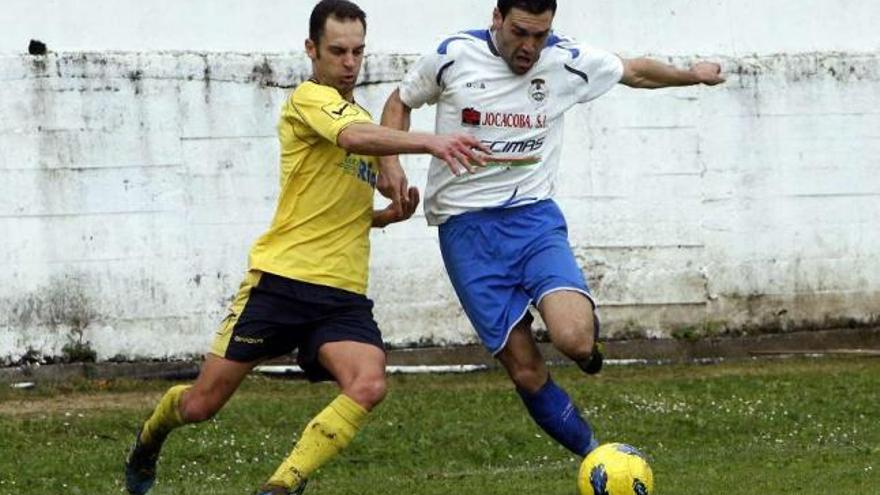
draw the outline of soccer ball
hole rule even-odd
[[[578,494],[583,495],[651,495],[654,491],[653,474],[645,456],[632,446],[619,443],[608,443],[600,446],[594,450],[584,459],[579,470],[578,481]]]

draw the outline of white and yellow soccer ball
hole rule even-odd
[[[594,450],[584,459],[579,470],[578,481],[578,494],[583,495],[650,495],[654,493],[653,474],[645,456],[639,451],[630,445],[618,443],[609,443],[600,446]]]

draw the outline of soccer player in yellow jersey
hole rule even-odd
[[[160,448],[173,428],[207,420],[220,410],[256,363],[298,349],[298,361],[311,381],[335,379],[342,393],[309,422],[291,453],[257,493],[261,495],[285,495],[301,493],[310,474],[345,448],[361,427],[368,414],[385,397],[385,353],[382,338],[372,314],[372,302],[366,296],[370,228],[409,219],[420,199],[416,188],[399,189],[388,209],[373,211],[373,193],[379,179],[399,185],[407,180],[394,159],[381,164],[375,157],[400,153],[429,153],[453,166],[468,168],[483,161],[473,150],[487,151],[476,139],[464,134],[442,136],[393,130],[372,124],[370,115],[352,99],[363,56],[366,24],[364,11],[346,0],[323,0],[313,9],[306,49],[313,65],[313,78],[296,87],[283,107],[278,128],[281,145],[281,189],[277,210],[270,227],[255,243],[250,253],[249,269],[194,384],[170,388],[139,431],[125,466],[127,492],[142,495],[153,486]]]

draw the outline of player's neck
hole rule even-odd
[[[353,89],[347,92],[343,92],[338,88],[332,85],[321,81],[314,73],[309,79],[310,82],[321,85],[333,88],[342,96],[342,98],[350,102],[354,103],[353,93]]]

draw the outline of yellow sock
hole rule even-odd
[[[142,443],[150,445],[159,445],[163,442],[170,431],[186,423],[180,413],[179,406],[180,400],[184,392],[192,386],[189,385],[181,385],[170,388],[162,398],[151,416],[144,424],[140,435],[140,439]]]
[[[310,421],[288,458],[281,464],[267,484],[291,488],[307,478],[317,469],[335,456],[349,444],[360,428],[367,415],[367,411],[346,395],[339,395],[333,402]]]

